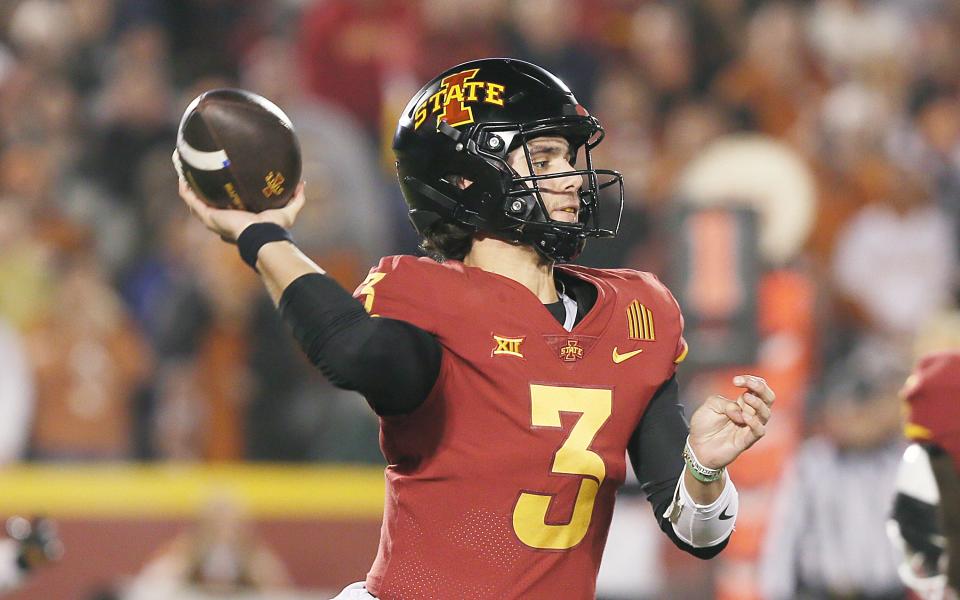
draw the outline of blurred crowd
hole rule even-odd
[[[944,0],[8,0],[0,3],[0,416],[0,463],[23,460],[185,459],[379,462],[376,421],[361,400],[330,386],[302,359],[251,271],[236,258],[236,251],[193,223],[179,199],[170,162],[179,116],[192,98],[210,87],[244,87],[271,98],[290,115],[302,142],[308,203],[293,234],[301,247],[351,290],[383,254],[417,252],[390,161],[389,144],[400,110],[420,85],[450,65],[483,55],[528,59],[558,74],[608,130],[594,162],[624,172],[627,197],[619,239],[591,243],[581,262],[652,270],[671,280],[671,218],[679,206],[704,187],[743,196],[759,215],[762,269],[801,276],[810,295],[798,319],[811,326],[801,433],[834,448],[872,448],[867,467],[897,454],[896,384],[909,371],[917,348],[955,338],[960,326],[953,312],[960,293],[960,3]],[[819,446],[799,451],[798,459],[827,465],[830,452]],[[770,343],[766,349],[789,355],[790,345]],[[709,172],[722,164],[723,182]]]

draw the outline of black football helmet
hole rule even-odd
[[[421,235],[442,218],[508,240],[532,245],[543,257],[560,262],[572,260],[582,251],[587,237],[613,237],[618,230],[623,202],[622,176],[616,171],[593,168],[591,150],[601,142],[605,132],[597,119],[588,113],[561,80],[538,66],[517,59],[493,58],[466,62],[444,72],[422,88],[410,101],[402,114],[393,141],[399,180],[413,226]],[[583,177],[578,223],[552,221],[541,197],[539,181],[574,175]],[[584,169],[536,176],[525,141],[547,135],[563,137],[569,142],[574,166],[582,149]],[[522,177],[507,164],[507,153],[519,147],[523,147],[531,176]],[[458,176],[473,183],[465,188],[457,185]]]

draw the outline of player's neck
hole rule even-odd
[[[511,279],[526,287],[544,303],[551,303],[559,301],[553,278],[553,262],[546,262],[531,246],[512,243],[489,237],[481,237],[474,240],[471,250],[464,259],[464,264],[482,269]]]

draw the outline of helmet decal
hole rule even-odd
[[[416,110],[414,128],[418,129],[426,120],[429,114],[437,114],[436,125],[445,120],[450,126],[455,127],[475,122],[472,109],[468,104],[479,102],[501,106],[505,105],[503,97],[506,86],[492,82],[473,80],[481,69],[475,68],[455,73],[442,78],[439,90],[423,100]]]

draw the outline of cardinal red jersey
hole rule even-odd
[[[410,415],[381,418],[381,448],[387,460],[385,505],[379,552],[365,582],[368,590],[382,600],[577,599],[594,598],[595,582],[613,509],[615,492],[624,479],[626,446],[654,392],[672,375],[686,351],[679,308],[668,290],[651,274],[625,270],[603,270],[566,266],[556,268],[596,286],[597,302],[572,331],[567,333],[536,296],[516,281],[453,261],[440,264],[427,258],[385,257],[356,292],[371,314],[406,321],[434,334],[443,348],[439,377],[427,400]]]

